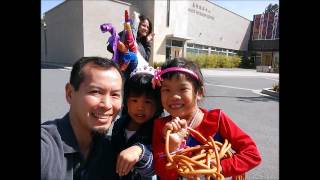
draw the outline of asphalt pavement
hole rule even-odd
[[[279,74],[275,73],[265,73],[257,72],[253,69],[241,69],[237,68],[233,69],[225,68],[219,69],[202,69],[203,76],[205,77],[205,97],[200,105],[205,108],[210,109],[218,108],[223,109],[226,114],[230,117],[245,131],[254,139],[263,159],[261,165],[246,173],[246,179],[279,179],[279,99],[265,94],[261,94],[262,89],[272,87],[272,85],[279,82]],[[69,78],[71,67],[54,64],[43,64],[41,72],[41,122],[62,116],[67,112],[69,107],[65,100],[64,87]]]

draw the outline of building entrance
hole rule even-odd
[[[166,58],[167,60],[180,57],[183,57],[183,46],[184,42],[182,41],[175,40],[169,39],[167,39],[166,44]]]
[[[264,65],[268,66],[272,66],[272,52],[263,52],[262,55],[262,60],[261,64]]]
[[[182,57],[183,48],[181,47],[171,47],[171,57],[174,58]]]

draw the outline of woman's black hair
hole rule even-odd
[[[195,88],[195,93],[200,92],[204,95],[203,89],[204,85],[204,80],[203,76],[199,67],[195,62],[187,60],[188,59],[182,58],[174,58],[174,59],[167,61],[161,66],[161,70],[163,70],[172,67],[179,67],[187,69],[192,71],[197,74],[198,78],[198,80],[196,79],[192,76],[187,73],[176,71],[168,72],[160,76],[164,79],[170,79],[173,77],[178,77],[182,74],[185,75],[188,80],[190,80]]]
[[[149,23],[149,33],[148,31],[147,36],[152,33],[152,24],[151,20],[147,17],[143,15],[140,15],[139,18],[140,22],[139,25],[140,27],[140,23],[145,20],[147,20]]]

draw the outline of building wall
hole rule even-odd
[[[109,37],[111,36],[109,32],[102,33],[100,29],[100,25],[106,23],[111,23],[118,33],[123,30],[123,26],[125,10],[128,10],[130,13],[130,4],[125,2],[119,1],[114,1],[110,0],[106,1],[88,0],[84,0],[83,3],[84,10],[83,11],[83,26],[84,48],[84,56],[100,56],[105,57],[112,58],[112,54],[107,49],[107,42]]]
[[[251,38],[248,48],[251,52],[252,56],[255,60],[256,68],[258,72],[279,72],[279,23],[278,18],[279,13],[266,13],[254,15],[253,22]]]
[[[176,39],[186,42],[235,50],[246,51],[247,49],[250,32],[250,20],[246,19],[208,1],[204,0],[200,1],[178,0],[129,0],[125,1],[113,0],[98,1],[94,0],[81,0],[77,1],[71,0],[67,0],[45,14],[47,26],[47,45],[48,53],[46,61],[52,61],[60,63],[72,63],[81,56],[104,56],[111,58],[112,54],[107,51],[107,41],[111,33],[102,33],[99,26],[104,23],[112,23],[118,32],[123,31],[124,14],[124,10],[128,8],[130,15],[134,10],[150,18],[153,24],[154,40],[151,45],[152,51],[150,62],[161,62],[165,61],[166,53],[166,39]],[[167,27],[167,2],[170,2],[170,20],[169,27]],[[186,43],[183,46],[185,53]]]
[[[153,47],[153,57],[154,61],[159,62],[165,61],[165,57],[166,39],[170,38],[173,39],[181,39],[183,40],[190,39],[185,42],[230,49],[243,51],[247,51],[248,43],[250,37],[251,27],[251,21],[212,3],[208,1],[170,0],[170,20],[169,27],[166,26],[167,14],[167,0],[163,0],[161,1],[155,1],[154,18],[154,27],[155,37]]]
[[[172,34],[172,30],[168,27],[166,25],[166,20],[167,16],[166,13],[167,5],[167,1],[165,0],[161,0],[163,1],[155,1],[154,18],[153,25],[154,23],[154,32],[155,34],[153,44],[153,54],[152,56],[153,62],[161,62],[165,61],[166,53],[165,49],[166,43],[166,35],[168,34]]]
[[[44,27],[45,26],[41,25],[41,62],[44,62],[45,60],[45,32]]]
[[[154,13],[155,1],[157,1],[158,0],[152,1],[154,0],[131,0],[127,2],[130,2],[132,5],[132,10],[134,10],[142,14],[143,14],[149,18],[153,23],[154,19]]]
[[[155,26],[154,23],[155,19],[155,11],[154,13],[155,5],[155,1],[151,0],[128,0],[127,2],[131,3],[130,11],[131,15],[132,15],[135,10],[137,12],[144,15],[150,19],[152,23],[153,29],[152,31],[155,32],[154,30]],[[153,54],[155,54],[154,51],[154,43],[151,43],[151,55],[149,61],[151,63],[152,63],[154,58]]]
[[[183,13],[188,14],[189,19],[188,24],[188,32],[187,36],[192,37],[191,43],[194,43],[219,47],[243,51],[247,50],[248,43],[251,31],[250,26],[251,21],[234,13],[223,8],[208,1],[188,1],[188,9]],[[200,6],[197,9],[196,5]]]
[[[46,37],[47,41],[47,55],[46,62],[50,62],[70,65],[71,64],[84,55],[83,25],[83,5],[81,1],[72,1],[67,0],[61,4],[56,7],[45,13],[45,19],[47,27]]]

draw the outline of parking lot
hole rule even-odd
[[[256,168],[247,173],[247,179],[279,179],[279,99],[261,93],[261,89],[271,87],[280,80],[278,74],[268,73],[259,73],[254,70],[234,69],[203,69],[202,71],[205,78],[205,97],[200,105],[205,108],[209,109],[220,108],[227,114],[245,131],[256,141],[259,150],[262,156],[262,163]],[[62,117],[68,110],[68,105],[65,100],[64,87],[69,78],[70,68],[63,68],[55,66],[43,65],[41,71],[41,122]]]

